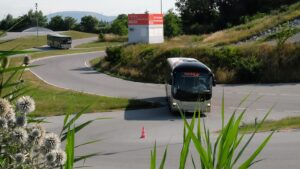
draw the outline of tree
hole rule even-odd
[[[98,19],[92,16],[85,16],[81,18],[80,27],[82,31],[87,32],[97,32],[99,28],[97,27],[99,27],[99,23]]]
[[[182,32],[181,21],[179,17],[174,13],[172,9],[168,11],[168,12],[164,17],[164,34],[165,36],[170,38],[171,37],[177,36],[181,34]]]
[[[75,28],[77,20],[75,18],[71,17],[65,17],[64,20],[64,29],[67,30],[71,30]]]
[[[190,34],[197,34],[209,32],[214,30],[213,26],[218,16],[218,10],[215,1],[217,0],[177,0],[176,5],[178,11],[179,11],[181,18],[184,32]]]
[[[111,32],[118,35],[127,35],[128,33],[128,16],[126,14],[122,14],[118,16],[113,22],[111,26]]]
[[[16,25],[16,27],[14,27],[13,31],[22,31],[28,28],[32,27],[36,27],[38,20],[38,25],[41,27],[45,27],[47,24],[47,17],[43,15],[43,11],[33,12],[33,10],[31,10],[26,14],[17,19],[21,22]]]
[[[0,23],[0,30],[7,30],[12,27],[15,23],[16,21],[11,14],[8,14]]]
[[[66,30],[65,27],[65,23],[62,17],[63,16],[55,16],[53,17],[52,17],[48,25],[48,29],[49,28],[52,30],[57,31],[61,31]]]

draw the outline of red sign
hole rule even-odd
[[[163,15],[161,14],[129,14],[128,17],[128,25],[162,25],[163,23]]]
[[[200,73],[196,72],[184,72],[184,76],[189,77],[199,77],[200,75]]]

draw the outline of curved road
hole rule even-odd
[[[120,97],[136,99],[143,99],[153,101],[164,101],[165,92],[164,91],[164,85],[160,84],[150,84],[128,81],[112,77],[102,73],[99,73],[88,66],[88,61],[94,58],[106,56],[104,52],[91,52],[93,53],[78,54],[74,54],[62,56],[58,56],[36,60],[31,64],[42,65],[32,69],[32,72],[45,81],[50,84],[59,87],[73,90],[83,92],[105,96]],[[214,88],[213,103],[213,107],[218,107],[221,102],[222,93],[224,88],[225,94],[225,98],[228,109],[234,109],[234,105],[237,105],[248,93],[253,92],[249,101],[256,99],[254,98],[263,97],[254,105],[249,108],[252,109],[252,113],[260,114],[256,112],[262,112],[268,110],[273,104],[277,104],[274,110],[273,116],[275,115],[279,117],[290,115],[300,115],[300,84],[268,84],[264,85],[219,85]]]
[[[87,160],[86,164],[94,168],[117,169],[140,169],[149,168],[150,152],[156,140],[158,147],[159,158],[160,160],[165,146],[169,145],[169,151],[167,160],[166,169],[171,169],[178,168],[179,157],[182,140],[182,122],[180,118],[169,113],[166,107],[156,109],[131,111],[129,110],[114,112],[89,114],[84,116],[81,121],[103,117],[112,117],[112,119],[99,121],[95,122],[90,126],[79,133],[79,137],[76,138],[77,144],[94,139],[104,139],[103,141],[84,148],[78,149],[76,154],[96,152],[100,152],[100,156]],[[88,67],[87,62],[91,59],[104,56],[104,52],[93,52],[95,53],[77,54],[46,58],[34,61],[33,64],[37,64],[42,66],[33,68],[32,72],[48,83],[56,86],[83,92],[109,96],[134,98],[155,101],[163,101],[164,93],[164,85],[138,83],[114,78],[95,71]],[[300,84],[272,84],[268,85],[219,85],[214,88],[214,93],[212,101],[212,113],[209,113],[205,119],[207,126],[213,131],[220,129],[220,109],[222,93],[224,88],[225,95],[226,119],[230,116],[235,107],[243,97],[252,91],[252,95],[249,99],[248,103],[252,102],[258,97],[263,96],[260,100],[249,107],[246,117],[244,122],[253,122],[256,117],[261,118],[274,103],[278,103],[268,119],[278,119],[283,117],[300,115]],[[300,132],[283,132],[275,134],[270,143],[259,157],[259,159],[267,159],[252,168],[265,168],[269,169],[278,168],[299,168],[300,144]],[[64,117],[52,117],[46,120],[53,122],[46,126],[52,131],[59,131]],[[266,133],[257,135],[250,147],[246,152],[245,157],[249,156],[253,151],[266,136]],[[147,140],[139,140],[142,125],[146,128]],[[187,168],[192,168],[190,160]]]
[[[120,79],[111,77],[107,75],[99,73],[91,69],[88,65],[90,60],[97,57],[101,57],[105,56],[105,52],[92,52],[94,53],[69,55],[62,57],[60,56],[56,57],[43,59],[35,61],[31,64],[42,65],[31,70],[34,73],[51,84],[57,86],[82,92],[91,93],[99,95],[108,96],[128,98],[143,99],[156,99],[163,96],[163,85],[147,84],[135,82],[129,82],[125,80]]]

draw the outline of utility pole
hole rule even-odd
[[[161,14],[163,14],[163,0],[161,0]]]
[[[37,34],[37,38],[39,36],[38,23],[38,3],[35,3],[36,13],[36,24]]]

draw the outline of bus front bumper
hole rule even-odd
[[[200,112],[210,112],[211,102],[210,100],[202,102],[191,102],[181,101],[173,99],[170,106],[173,111],[179,111],[191,113],[202,111]]]

